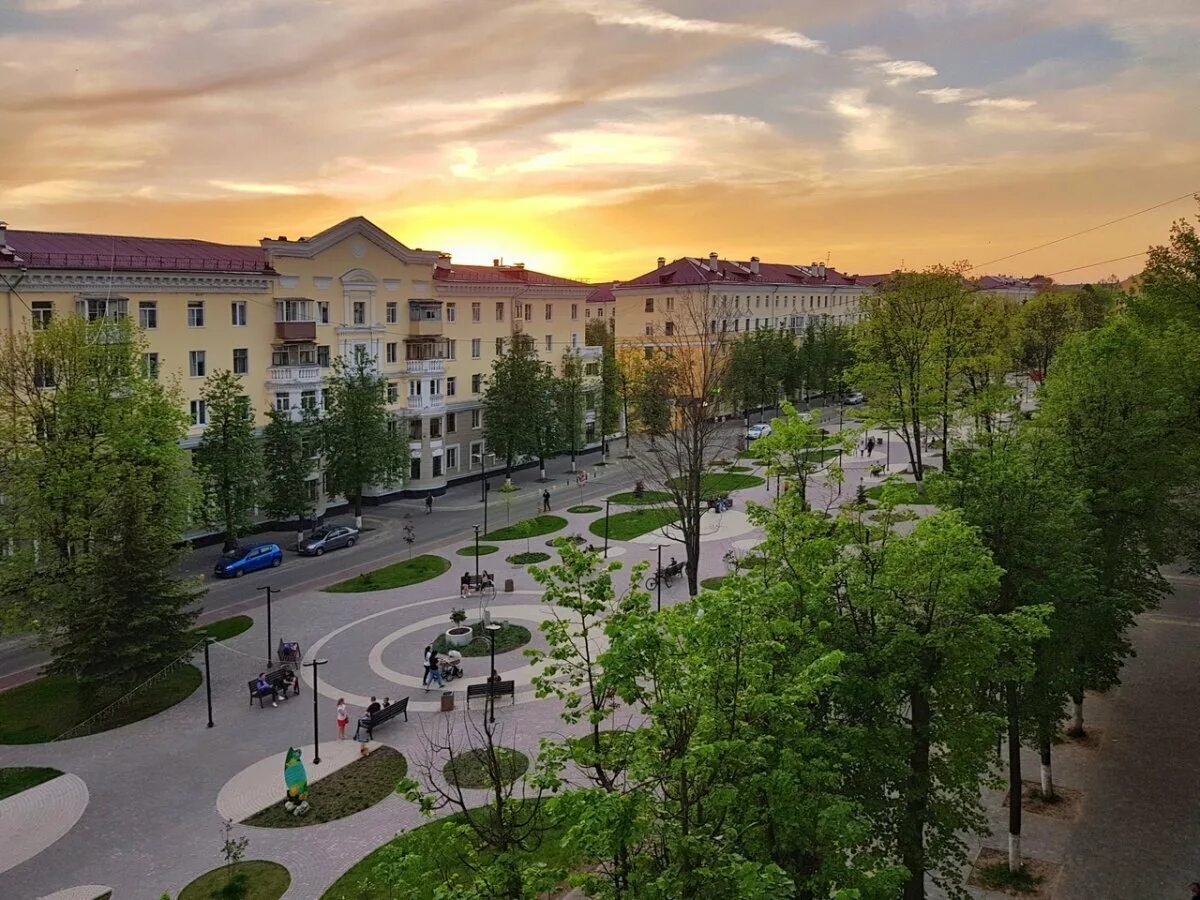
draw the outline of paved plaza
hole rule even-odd
[[[326,776],[359,753],[356,742],[335,742],[334,701],[345,696],[354,720],[371,697],[410,698],[410,721],[394,720],[375,732],[375,742],[395,748],[417,766],[426,758],[429,734],[464,716],[464,687],[487,677],[487,657],[464,659],[465,677],[446,686],[457,694],[455,712],[440,712],[441,691],[424,692],[421,683],[423,647],[449,626],[449,610],[463,604],[458,595],[459,576],[476,562],[453,553],[467,542],[461,535],[421,552],[438,552],[453,562],[450,570],[432,581],[405,588],[357,594],[298,591],[274,607],[273,635],[301,642],[307,657],[323,656],[317,695],[322,764],[312,765],[313,689],[308,669],[299,695],[274,707],[248,703],[246,682],[262,668],[266,615],[254,608],[252,629],[212,649],[214,728],[206,729],[205,690],[157,716],[113,731],[51,744],[0,747],[0,766],[51,766],[69,774],[0,803],[0,898],[95,897],[97,885],[113,889],[115,898],[157,898],[218,865],[223,817],[243,819],[282,795],[282,755],[289,746],[302,747],[310,779]],[[1122,687],[1087,703],[1088,720],[1102,735],[1096,743],[1056,748],[1056,782],[1083,792],[1082,815],[1076,822],[1025,816],[1025,852],[1062,865],[1053,896],[1067,900],[1097,897],[1182,897],[1200,868],[1195,811],[1200,792],[1194,761],[1200,748],[1195,728],[1200,706],[1194,687],[1195,643],[1200,627],[1200,582],[1180,575],[1172,581],[1177,593],[1159,611],[1142,617],[1135,635],[1139,656],[1129,663]],[[354,863],[400,831],[423,823],[415,806],[395,795],[366,810],[338,821],[296,829],[237,828],[251,839],[247,858],[276,860],[292,872],[288,899],[313,900]],[[535,700],[530,682],[535,670],[518,649],[497,656],[497,670],[516,683],[516,703],[497,703],[500,742],[534,756],[540,737],[564,733],[556,699]],[[526,570],[506,564],[504,556],[525,550],[524,541],[504,542],[501,552],[479,560],[514,590],[500,592],[490,606],[492,616],[530,627],[534,646],[545,646],[536,626],[551,613]],[[748,500],[767,502],[774,494],[773,484],[736,492],[734,510],[706,518],[701,578],[725,574],[724,553],[749,551],[761,538],[744,514]],[[648,536],[611,547],[625,569],[655,559],[656,537]],[[1004,847],[1005,814],[999,793],[988,797],[994,836],[986,845]],[[844,496],[852,497],[869,464],[870,460],[848,456]],[[566,532],[584,534],[598,515],[558,511],[570,521]],[[686,583],[681,578],[663,592],[664,604],[686,598]],[[1028,778],[1036,778],[1036,757],[1027,755]],[[548,536],[531,541],[540,550]]]

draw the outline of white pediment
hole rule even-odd
[[[348,239],[356,236],[368,241],[402,262],[434,265],[440,254],[435,251],[414,250],[405,245],[364,217],[358,216],[343,221],[311,237],[296,241],[285,241],[265,239],[260,242],[263,248],[273,256],[312,258]]]

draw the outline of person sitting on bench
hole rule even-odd
[[[375,696],[372,696],[369,704],[366,708],[366,712],[368,717],[372,716],[383,708]]]
[[[272,698],[272,703],[273,707],[277,707],[278,694],[276,690],[273,686],[266,678],[265,672],[260,672],[255,687],[255,697],[263,697],[269,694]]]
[[[282,699],[286,699],[289,692],[297,693],[297,677],[290,667],[284,667],[281,681],[282,693]]]
[[[466,597],[471,587],[471,576],[469,572],[464,572],[460,580],[460,597]]]

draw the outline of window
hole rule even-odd
[[[35,359],[33,362],[33,383],[36,388],[50,388],[55,387],[55,373],[52,363],[43,359]],[[44,436],[49,437],[49,431]]]
[[[481,465],[483,460],[484,446],[482,441],[473,441],[470,445],[471,466]]]
[[[94,321],[105,318],[118,319],[125,318],[127,314],[128,300],[121,298],[89,298],[76,300],[76,309],[78,313],[85,316],[88,321]]]
[[[316,349],[316,359],[319,366],[327,368],[331,366],[330,357],[330,349],[328,345],[319,345]]]
[[[578,333],[572,332],[571,335],[571,345],[572,349],[578,349],[578,341],[579,337]]]
[[[578,320],[578,304],[571,304],[571,320]]]
[[[394,403],[398,401],[399,394],[398,393],[398,386],[396,382],[388,382],[386,391],[387,403]]]
[[[445,452],[445,465],[448,470],[454,470],[458,468],[458,446],[447,448]]]
[[[456,303],[446,303],[446,318],[448,322],[456,322]]]
[[[495,340],[495,351],[496,355],[502,355],[504,351],[504,337],[497,337]]]
[[[549,322],[552,318],[552,310],[553,308],[551,303],[545,303],[545,320]]]
[[[317,303],[318,313],[318,320],[320,324],[330,324],[330,315],[329,311],[330,307],[329,303],[324,301],[320,301]]]
[[[159,355],[156,353],[145,353],[143,356],[146,376],[150,378],[157,379],[159,375]]]
[[[51,320],[53,313],[53,302],[47,301],[34,301],[32,304],[31,317],[32,315],[32,329],[36,331],[45,330]]]
[[[504,308],[505,304],[502,302],[496,302],[495,309],[496,321],[504,322]]]
[[[647,298],[645,301],[645,312],[650,313],[654,312],[654,298]]]
[[[189,351],[189,375],[192,377],[206,377],[206,353],[202,350]]]
[[[419,441],[422,437],[422,424],[419,418],[409,419],[409,439],[412,441]]]
[[[589,362],[585,364],[585,376],[600,376],[600,364],[597,362]]]
[[[440,417],[429,419],[429,437],[432,439],[440,439],[442,436],[442,421]]]
[[[605,307],[601,306],[597,310],[597,317],[605,317]]]
[[[590,308],[586,309],[585,310],[585,318],[589,319],[591,318],[591,314],[592,312]]]
[[[279,392],[274,395],[275,410],[283,412],[290,410],[290,394],[285,392]]]
[[[247,323],[247,305],[246,301],[231,301],[231,324],[234,326],[245,326]]]
[[[471,355],[473,359],[479,359],[481,356],[481,338],[474,338],[471,342]]]
[[[395,301],[389,301],[386,305],[386,323],[393,324],[398,322],[398,303]]]
[[[472,375],[472,393],[477,394],[481,392],[482,379],[482,375],[477,373]]]
[[[187,305],[187,319],[188,327],[193,327],[198,328],[204,326],[204,301],[189,301]]]
[[[471,427],[474,429],[479,429],[482,425],[482,410],[478,409],[473,409],[471,412]]]
[[[207,416],[206,401],[202,400],[192,400],[190,403],[190,409],[192,424],[194,426],[202,426],[207,424]]]
[[[366,325],[366,301],[354,301],[352,304],[352,323],[355,325]]]
[[[472,322],[481,322],[481,303],[477,302],[472,302]]]
[[[442,476],[442,464],[443,460],[441,455],[437,455],[432,458],[432,477],[436,478]]]
[[[447,413],[445,417],[446,429],[446,433],[456,433],[456,413]]]
[[[669,312],[674,310],[674,297],[667,297],[665,301],[666,304],[665,309]]]
[[[456,396],[456,376],[448,376],[446,380],[446,396],[451,397]]]
[[[674,325],[673,321],[667,321],[665,324],[665,336],[674,336]]]
[[[654,326],[652,322],[646,322],[644,328],[644,335],[649,337],[654,335]]]
[[[366,344],[360,344],[353,345],[353,360],[357,363],[362,363],[364,364],[370,362],[370,357],[369,357]]]
[[[143,329],[156,329],[158,323],[157,310],[157,301],[139,301],[139,326]]]
[[[232,370],[234,374],[248,374],[248,349],[244,348],[239,349],[234,349],[232,353]]]
[[[396,363],[398,358],[398,342],[390,342],[386,344],[386,363]]]
[[[315,410],[317,407],[317,393],[315,389],[301,391],[301,408],[304,410]]]
[[[321,404],[324,409],[329,409],[332,396],[331,390],[328,388],[323,388],[321,391]]]
[[[411,459],[410,466],[410,479],[414,481],[421,479],[421,461],[419,457],[415,457]]]
[[[408,383],[410,397],[419,397],[422,393],[422,382],[418,379],[414,379]]]
[[[553,346],[553,336],[549,334],[545,335],[545,350],[548,352],[552,352]]]

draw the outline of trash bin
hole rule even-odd
[[[515,589],[514,580],[511,578],[506,578],[504,588],[504,592],[508,593],[512,593]]]
[[[454,711],[454,695],[453,691],[443,691],[441,698],[441,711],[445,712]]]

